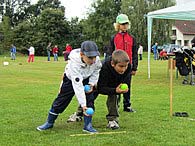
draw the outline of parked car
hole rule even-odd
[[[166,52],[169,53],[173,53],[174,51],[175,50],[181,48],[181,46],[180,45],[172,44],[166,44],[164,45],[163,46],[163,50],[164,48]]]

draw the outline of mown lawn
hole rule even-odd
[[[36,127],[45,122],[47,114],[52,102],[56,96],[58,91],[62,73],[63,73],[65,64],[61,56],[59,62],[47,62],[45,57],[35,57],[35,63],[26,63],[27,57],[23,56],[17,57],[16,61],[8,60],[10,59],[0,55],[0,131],[0,145],[3,146],[85,146],[130,146],[141,145],[154,146],[158,145],[165,146],[190,146],[195,145],[195,121],[189,119],[195,117],[195,100],[194,96],[195,86],[185,85],[180,84],[184,78],[180,76],[176,79],[174,69],[173,86],[173,112],[184,111],[189,113],[189,118],[170,117],[169,90],[169,77],[167,69],[167,61],[155,61],[151,59],[151,78],[148,80],[147,69],[147,54],[144,54],[143,60],[139,62],[139,66],[137,74],[133,79],[132,84],[132,106],[136,109],[137,113],[126,113],[122,111],[122,101],[120,111],[120,129],[114,131],[106,128],[107,122],[105,116],[107,114],[106,103],[106,96],[100,95],[96,101],[96,112],[93,119],[93,126],[100,132],[122,132],[126,131],[126,133],[122,133],[80,136],[71,137],[70,135],[77,134],[82,134],[83,122],[73,123],[66,123],[67,118],[76,110],[78,104],[75,97],[64,113],[59,116],[53,129],[41,132],[36,131]],[[5,60],[11,63],[7,66],[2,66]]]

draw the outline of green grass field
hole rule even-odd
[[[66,123],[67,118],[76,110],[78,104],[76,98],[73,99],[69,106],[58,118],[53,129],[41,132],[36,131],[36,127],[44,123],[51,105],[58,92],[62,74],[64,70],[65,63],[61,57],[59,62],[47,62],[45,57],[35,57],[35,63],[26,63],[27,57],[18,56],[16,61],[9,60],[9,58],[4,59],[4,56],[0,56],[0,135],[0,146],[133,146],[137,145],[142,146],[190,146],[195,145],[195,121],[190,120],[190,118],[195,118],[195,100],[194,96],[195,86],[185,85],[180,84],[184,78],[180,76],[176,79],[174,69],[173,84],[173,112],[178,112],[186,111],[191,116],[188,118],[170,117],[169,88],[169,78],[167,66],[167,61],[154,61],[151,57],[151,79],[148,79],[147,70],[147,54],[144,54],[143,60],[139,62],[139,66],[137,74],[132,81],[132,106],[136,109],[137,113],[126,113],[122,111],[122,101],[120,105],[120,129],[114,131],[106,128],[107,122],[105,117],[107,113],[106,104],[106,96],[99,96],[95,102],[96,110],[93,120],[94,127],[100,132],[114,132],[127,131],[123,133],[78,136],[72,137],[69,135],[78,134],[82,134],[83,122],[71,123]],[[10,63],[7,67],[2,65],[6,59]]]

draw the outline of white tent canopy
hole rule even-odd
[[[176,6],[174,6],[162,9],[156,11],[150,12],[147,15],[147,20],[148,38],[148,78],[150,78],[150,62],[151,44],[151,40],[152,26],[152,22],[153,18],[162,19],[167,19],[184,20],[195,20],[195,0],[178,0]]]

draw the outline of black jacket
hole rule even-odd
[[[125,81],[125,78],[127,78],[131,71],[131,65],[129,64],[127,69],[124,74],[118,74],[115,70],[111,65],[111,61],[110,60],[106,62],[105,62],[102,67],[100,71],[100,72],[97,88],[98,88],[98,92],[101,94],[110,95],[117,94],[116,91],[116,87],[121,83],[127,83],[127,81]]]

